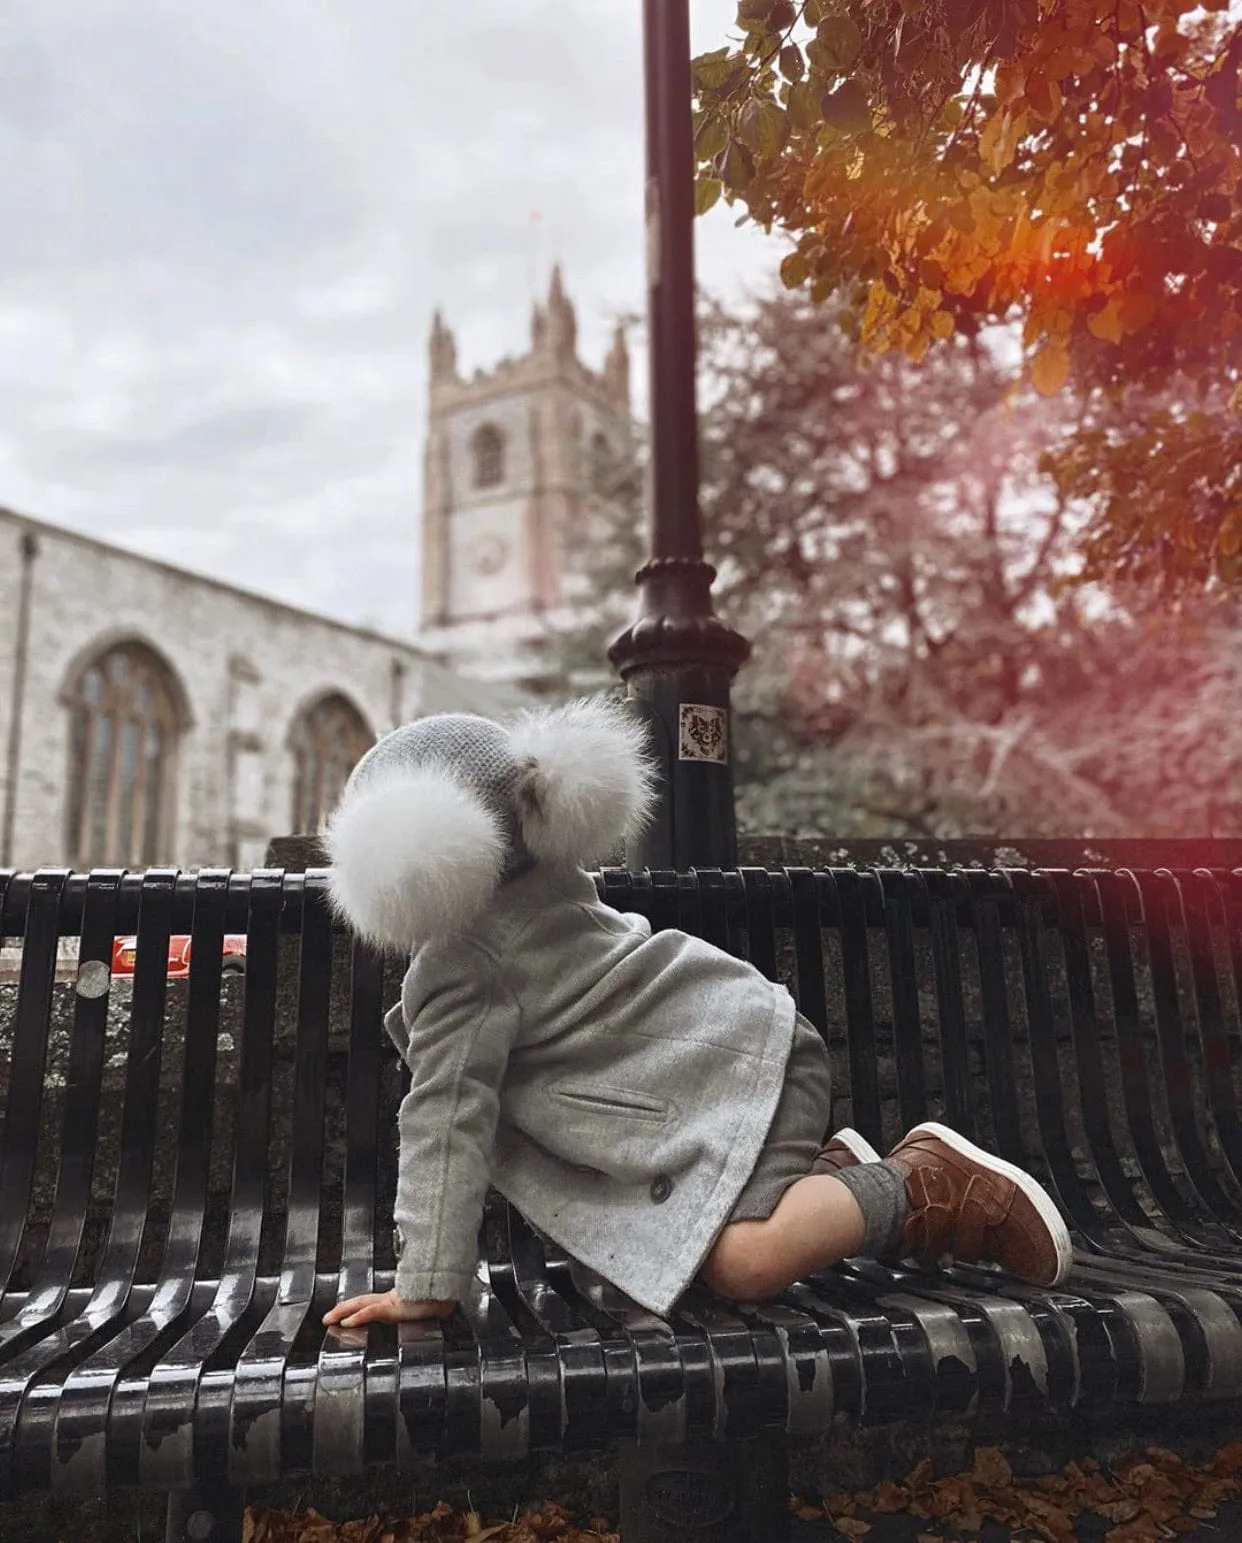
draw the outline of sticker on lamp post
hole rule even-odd
[[[679,709],[679,744],[678,759],[684,761],[703,761],[728,765],[729,755],[728,730],[728,710],[721,707],[682,702]]]

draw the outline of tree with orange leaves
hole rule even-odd
[[[1129,579],[1179,592],[1242,582],[1242,24],[1220,0],[738,0],[739,41],[695,60],[699,210],[722,198],[746,206],[743,217],[795,239],[780,268],[786,286],[844,298],[846,324],[868,350],[900,349],[916,361],[954,337],[1006,322],[1020,325],[1029,381],[1042,393],[1079,392],[1078,430],[1050,454],[1045,467],[1065,496],[1091,512],[1082,548],[1086,578]]]

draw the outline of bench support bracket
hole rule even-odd
[[[244,1498],[242,1492],[222,1486],[209,1486],[171,1493],[168,1498],[165,1543],[241,1543],[244,1517]]]
[[[787,1441],[783,1435],[774,1434],[747,1441],[726,1441],[674,1447],[627,1445],[621,1452],[621,1543],[767,1543],[784,1537],[789,1530]]]

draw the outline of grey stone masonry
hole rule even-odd
[[[521,700],[513,689],[466,679],[439,664],[410,641],[357,629],[0,509],[0,745],[17,753],[0,757],[0,807],[12,806],[12,867],[66,863],[65,802],[70,758],[67,694],[89,661],[116,644],[140,643],[163,664],[183,710],[175,763],[172,839],[162,862],[183,867],[260,865],[268,839],[289,829],[293,819],[294,759],[289,736],[301,712],[326,696],[343,696],[375,735],[422,714],[450,710],[495,713]],[[23,582],[22,543],[34,535],[28,635],[21,649],[16,599]],[[20,695],[22,712],[14,735],[13,706]],[[5,762],[17,768],[11,787]]]

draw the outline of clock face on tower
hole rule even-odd
[[[493,534],[487,534],[473,543],[470,555],[470,563],[473,571],[482,576],[492,576],[502,571],[509,559],[510,551],[508,543],[500,536]]]

